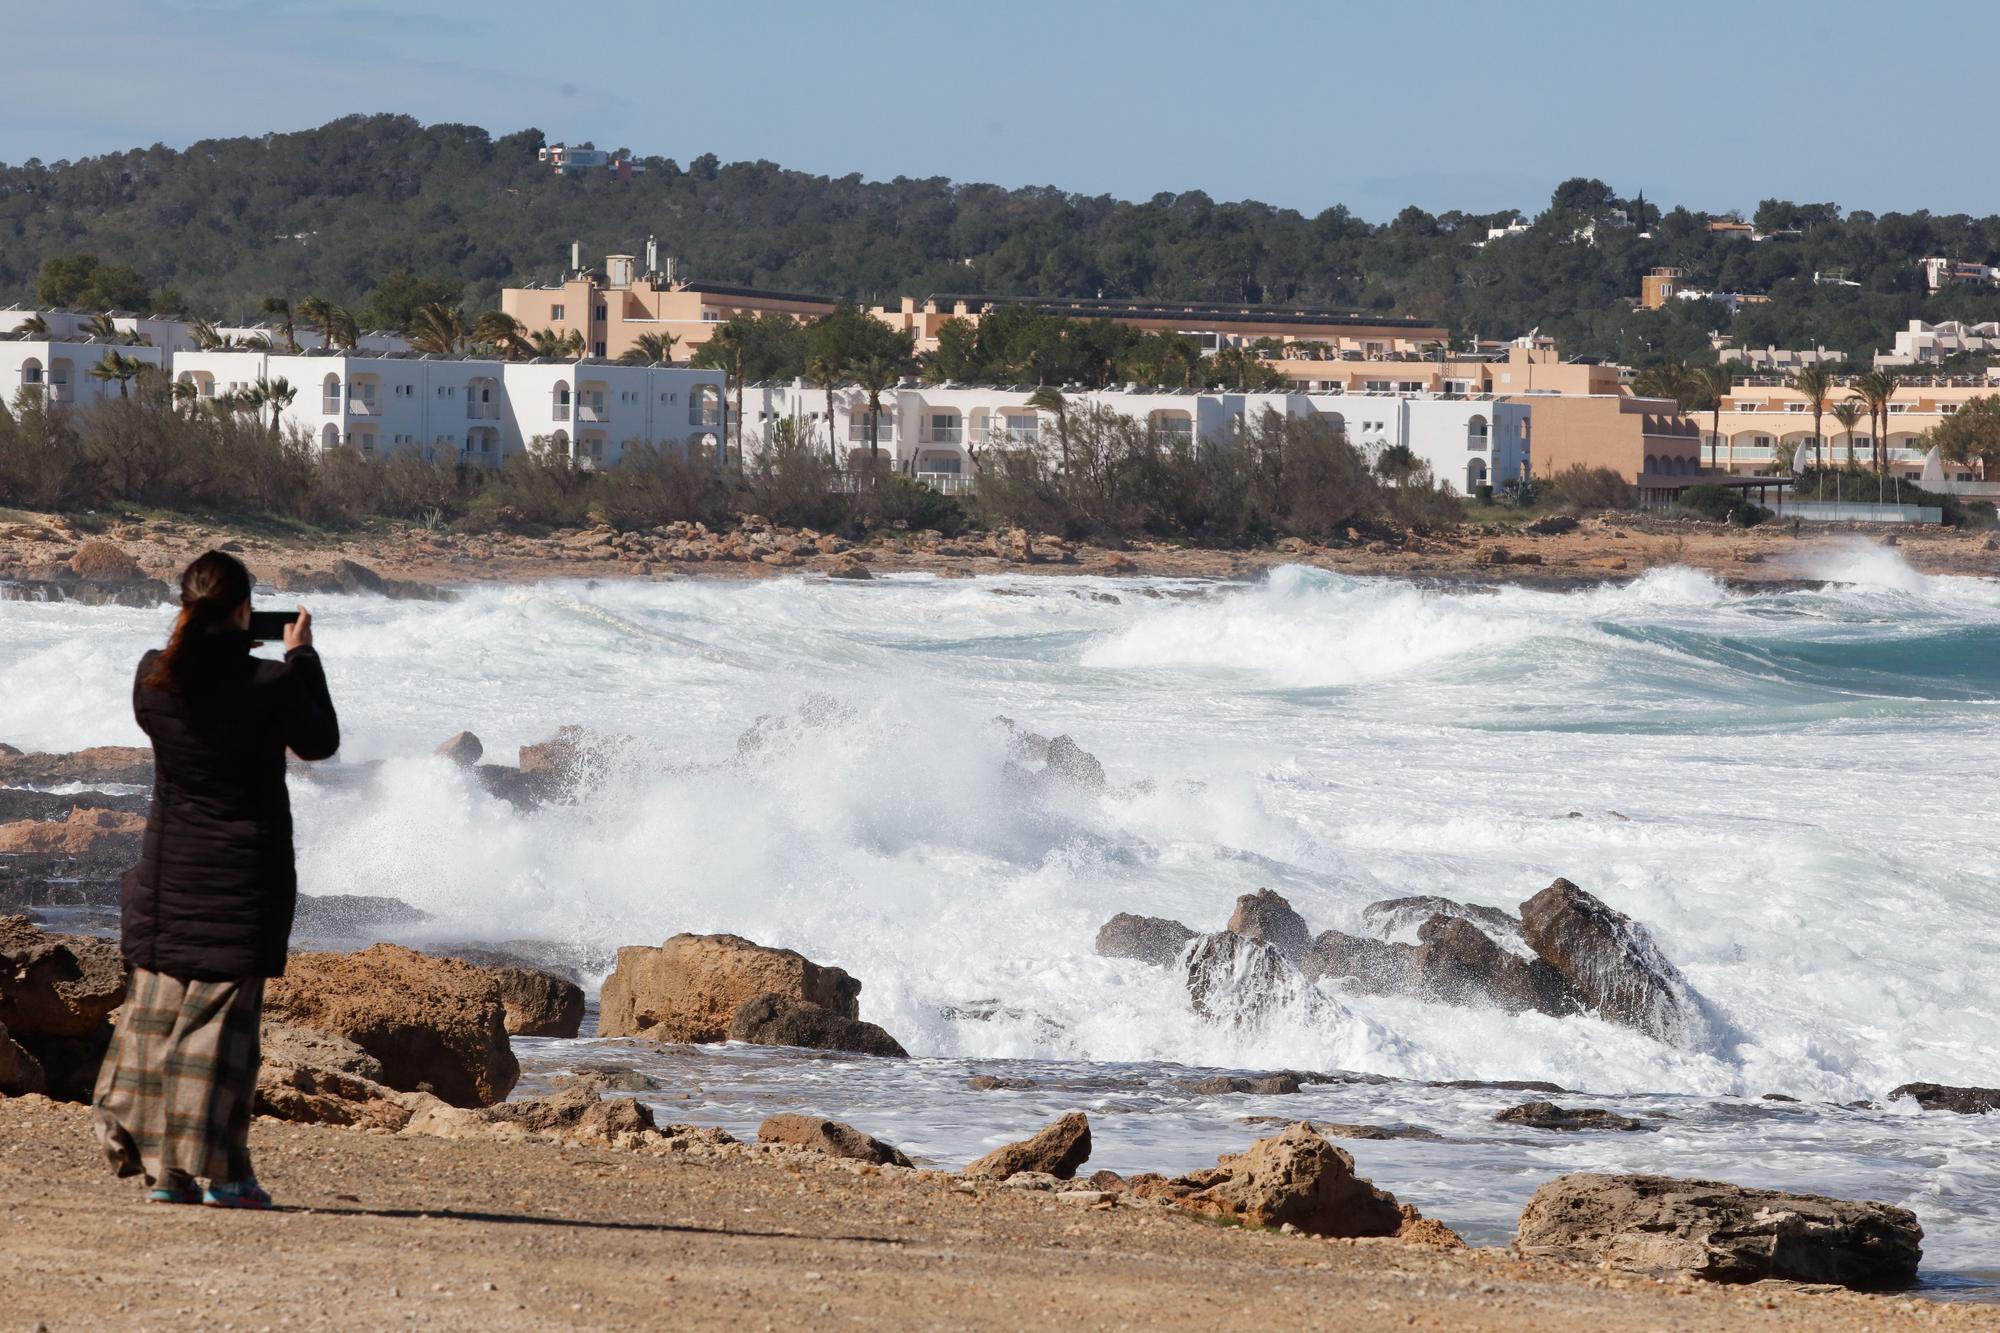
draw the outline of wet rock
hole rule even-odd
[[[1168,919],[1120,913],[1105,923],[1096,935],[1095,951],[1099,956],[1134,959],[1158,966],[1167,966],[1176,962],[1188,943],[1198,934],[1179,922]]]
[[[619,949],[616,967],[601,989],[599,1036],[644,1036],[666,1041],[719,1042],[727,1039],[733,1018],[746,1001],[771,992],[848,1019],[857,1019],[861,983],[839,968],[819,965],[790,950],[769,948],[732,934],[702,935],[682,933],[657,946],[629,946]]]
[[[1184,1090],[1199,1095],[1286,1095],[1299,1093],[1302,1085],[1300,1079],[1295,1073],[1286,1072],[1256,1076],[1216,1076],[1183,1082],[1178,1085]]]
[[[1889,1093],[1890,1100],[1907,1097],[1913,1099],[1924,1110],[1947,1111],[1959,1114],[1974,1115],[2000,1110],[2000,1088],[1960,1087],[1921,1082],[1903,1084]]]
[[[1102,764],[1095,756],[1084,750],[1067,734],[1055,736],[1048,744],[1045,772],[1071,786],[1086,792],[1101,793],[1106,787],[1106,775]]]
[[[79,807],[145,816],[150,803],[150,793],[117,794],[105,792],[50,793],[25,789],[0,787],[0,824],[27,820],[44,821],[59,821],[67,819],[72,811]]]
[[[977,1074],[968,1077],[968,1087],[974,1090],[984,1091],[1003,1090],[1028,1090],[1039,1086],[1034,1080],[1022,1078],[1011,1078],[989,1075]]]
[[[1532,948],[1558,972],[1581,1003],[1607,1020],[1632,1027],[1664,1043],[1690,1048],[1706,1045],[1711,1039],[1710,1025],[1693,990],[1656,945],[1644,927],[1568,881],[1560,878],[1522,905],[1523,935]]]
[[[1092,1147],[1088,1118],[1082,1112],[1068,1112],[1028,1139],[1006,1145],[973,1161],[963,1171],[964,1176],[1003,1180],[1020,1172],[1041,1172],[1065,1181],[1073,1178],[1078,1167],[1088,1159]]]
[[[822,567],[826,577],[831,579],[859,581],[872,579],[872,573],[864,562],[852,553],[838,554],[825,561]]]
[[[1428,1087],[1459,1089],[1485,1089],[1506,1091],[1533,1092],[1555,1095],[1567,1094],[1575,1091],[1554,1083],[1540,1080],[1486,1080],[1463,1079],[1459,1080],[1435,1080],[1425,1083]]]
[[[1225,931],[1200,937],[1188,956],[1185,984],[1195,1013],[1208,1020],[1244,1028],[1261,1026],[1279,1012],[1289,1010],[1301,1014],[1315,1014],[1328,1005],[1302,973],[1287,963],[1273,946]]]
[[[337,939],[355,939],[381,930],[420,924],[432,919],[429,913],[397,899],[382,896],[345,894],[311,895],[301,893],[298,898],[294,923],[295,941],[315,937]]]
[[[1722,1182],[1656,1176],[1573,1173],[1540,1186],[1518,1221],[1516,1244],[1525,1253],[1584,1260],[1640,1273],[1678,1273],[1716,1282],[1741,1283],[1771,1279],[1840,1285],[1863,1290],[1898,1289],[1916,1281],[1923,1232],[1912,1212],[1892,1205],[1746,1188]]]
[[[657,1091],[663,1087],[660,1081],[637,1069],[605,1066],[580,1066],[574,1074],[558,1076],[553,1082],[558,1089],[585,1088],[603,1092],[618,1092],[631,1093]]]
[[[1190,1211],[1227,1218],[1249,1226],[1278,1227],[1289,1225],[1308,1234],[1337,1237],[1394,1236],[1406,1221],[1395,1197],[1356,1175],[1352,1157],[1301,1122],[1272,1137],[1256,1140],[1244,1153],[1222,1156],[1214,1172],[1193,1173],[1181,1179],[1194,1189],[1174,1202]]]
[[[373,594],[393,599],[441,601],[455,600],[455,594],[430,584],[389,578],[366,566],[347,558],[337,558],[324,568],[282,567],[271,576],[271,584],[280,591],[302,595],[336,594]]]
[[[0,853],[35,853],[85,857],[117,857],[137,861],[147,820],[141,814],[74,806],[64,820],[26,820],[0,825]]]
[[[800,1147],[835,1157],[908,1167],[913,1164],[901,1151],[843,1122],[797,1114],[782,1114],[769,1117],[759,1126],[758,1141]]]
[[[789,712],[760,714],[737,738],[736,748],[739,759],[767,752],[789,752],[807,737],[853,721],[859,714],[852,706],[830,695],[813,691]]]
[[[1563,1131],[1601,1130],[1640,1131],[1648,1128],[1642,1121],[1598,1108],[1565,1108],[1547,1101],[1531,1101],[1501,1111],[1494,1116],[1495,1121],[1540,1129]]]
[[[153,759],[150,747],[100,746],[67,753],[17,753],[0,756],[0,786],[51,786],[70,784],[93,787],[107,784],[149,786],[153,781]]]
[[[907,1051],[879,1025],[835,1013],[775,992],[766,992],[744,1002],[733,1015],[727,1033],[728,1040],[771,1046],[783,1046],[842,1051],[897,1058],[907,1057]]]
[[[47,1076],[40,1062],[22,1046],[14,1041],[4,1026],[0,1026],[0,1096],[16,1096],[46,1093],[48,1087]]]
[[[51,1039],[92,1038],[103,1032],[108,1037],[107,1020],[125,996],[126,967],[117,945],[108,939],[54,933],[42,930],[21,916],[0,917],[0,1027],[41,1058],[36,1044]]]
[[[1534,1011],[1556,1016],[1577,1012],[1582,1007],[1563,978],[1552,966],[1540,959],[1525,961],[1508,952],[1466,918],[1439,914],[1419,926],[1419,944],[1413,961],[1425,995],[1456,1006],[1492,1005],[1510,1012]]]
[[[505,1024],[508,1034],[535,1037],[573,1038],[578,1035],[586,1010],[586,999],[583,989],[574,982],[541,970],[515,966],[497,966],[486,969],[497,979],[505,1012]]]
[[[1368,1124],[1349,1124],[1315,1121],[1310,1126],[1324,1137],[1364,1140],[1402,1140],[1440,1142],[1444,1140],[1443,1135],[1422,1126],[1406,1125],[1385,1126]]]
[[[461,731],[438,746],[435,753],[462,767],[475,767],[484,755],[484,745],[477,736],[469,731]]]
[[[508,1041],[499,982],[485,969],[451,959],[435,958],[391,944],[378,944],[357,953],[303,953],[290,956],[286,975],[266,983],[265,1014],[275,1021],[330,1032],[354,1042],[381,1063],[384,1082],[399,1091],[427,1090],[456,1107],[483,1107],[503,1101],[518,1079],[519,1067]]]
[[[1303,974],[1310,980],[1333,979],[1349,992],[1360,994],[1405,994],[1414,989],[1416,973],[1416,947],[1350,935],[1330,930],[1320,933],[1300,963]]]
[[[1521,924],[1518,918],[1498,908],[1462,902],[1435,895],[1417,895],[1373,902],[1362,909],[1362,921],[1372,936],[1387,942],[1415,944],[1419,927],[1436,916],[1464,918],[1505,947],[1526,956],[1532,954],[1521,937]]]
[[[1266,888],[1260,888],[1255,893],[1239,896],[1226,929],[1247,938],[1261,940],[1273,946],[1285,960],[1296,965],[1303,960],[1313,943],[1310,931],[1303,918],[1284,897]]]

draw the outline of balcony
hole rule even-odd
[[[371,416],[379,415],[377,403],[375,399],[368,397],[353,397],[348,400],[347,410],[350,415]]]
[[[570,417],[570,404],[566,402],[556,402],[552,409],[552,419],[556,421],[568,421]]]
[[[1469,451],[1484,451],[1488,448],[1489,436],[1486,431],[1469,431],[1467,435],[1466,446]]]
[[[1008,426],[990,428],[988,434],[989,446],[1001,448],[1033,448],[1039,445],[1039,429],[1035,426]]]
[[[609,423],[610,415],[608,409],[602,406],[588,403],[580,403],[577,407],[577,418],[578,422]]]
[[[466,410],[466,420],[497,420],[499,416],[498,404],[490,403],[468,402]]]
[[[931,443],[958,445],[963,443],[964,431],[963,426],[932,426],[923,432],[920,443]]]
[[[342,411],[342,399],[337,395],[322,397],[322,413],[328,415],[339,415]],[[212,399],[212,393],[203,395]]]

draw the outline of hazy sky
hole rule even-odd
[[[688,160],[705,151],[831,174],[937,176],[1138,197],[1190,188],[1315,211],[1339,202],[1376,221],[1413,202],[1433,210],[1538,209],[1559,179],[1589,174],[1654,201],[1724,212],[1771,196],[1881,210],[2000,212],[2000,179],[1986,151],[1992,3],[1933,0],[1916,9],[1863,0],[1408,0],[1296,3],[1279,0],[1072,0],[639,3],[635,0],[404,0],[378,9],[324,0],[96,0],[85,8],[0,0],[0,161],[54,160],[164,142],[309,127],[346,113],[386,111],[479,124],[499,134],[534,125],[549,135]]]

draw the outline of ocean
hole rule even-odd
[[[1856,543],[1793,570],[1826,586],[1743,593],[1681,567],[1579,592],[1414,584],[1287,567],[1250,582],[1036,577],[563,583],[473,589],[451,604],[324,596],[311,609],[345,732],[336,781],[293,783],[303,890],[398,897],[434,916],[396,939],[553,941],[600,976],[615,948],[685,931],[736,933],[845,968],[864,982],[860,1011],[910,1048],[908,1064],[729,1047],[665,1054],[624,1043],[521,1042],[530,1090],[581,1059],[641,1064],[662,1079],[662,1116],[748,1131],[774,1110],[810,1110],[849,1120],[918,1156],[953,1165],[1078,1106],[1094,1120],[1093,1167],[1181,1172],[1272,1131],[1245,1118],[1280,1116],[1427,1128],[1440,1140],[1346,1141],[1364,1174],[1480,1242],[1502,1241],[1534,1185],[1567,1169],[1652,1170],[1904,1203],[1926,1226],[1926,1278],[1938,1292],[1993,1295],[2000,1280],[2000,1118],[1927,1113],[1885,1094],[1907,1080],[1999,1086],[1995,783],[2000,781],[2000,581],[1917,575],[1888,550]],[[1321,928],[1360,933],[1367,903],[1429,893],[1510,910],[1561,875],[1645,924],[1720,1021],[1712,1043],[1676,1049],[1607,1023],[1328,992],[1249,1026],[1203,1021],[1174,971],[1093,954],[1097,927],[1120,911],[1221,928],[1237,895],[1270,887]],[[132,662],[164,635],[165,610],[0,602],[0,739],[29,750],[143,742],[128,709]],[[430,751],[467,728],[500,760],[567,723],[613,738],[602,781],[580,802],[519,813]],[[1561,1134],[1494,1124],[1493,1113],[1532,1094],[1435,1082],[1540,1079],[1577,1091],[1552,1100],[1649,1117],[1649,1132]],[[1105,766],[1102,792],[1022,778],[1000,718],[1045,736],[1067,734]],[[1201,1072],[1281,1070],[1379,1073],[1395,1082],[1314,1084],[1294,1096],[1197,1095],[1182,1086]],[[974,1072],[1028,1080],[1021,1090],[973,1091]]]

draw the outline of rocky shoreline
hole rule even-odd
[[[454,586],[561,579],[766,578],[790,574],[863,581],[881,574],[915,572],[950,578],[1019,573],[1241,578],[1291,563],[1343,573],[1563,590],[1635,578],[1652,568],[1675,565],[1699,569],[1743,587],[1816,585],[1823,556],[1858,544],[1887,544],[1920,573],[2000,576],[2000,541],[1987,533],[1942,528],[1902,531],[1816,525],[1799,535],[1779,523],[1747,531],[1685,519],[1630,515],[1473,527],[1447,534],[1348,532],[1325,543],[1287,537],[1263,546],[1224,548],[1163,541],[1076,541],[1018,530],[949,536],[933,531],[879,533],[857,542],[832,533],[779,527],[756,515],[742,515],[726,530],[686,522],[627,532],[602,525],[542,531],[468,533],[395,524],[358,535],[305,533],[284,536],[220,522],[162,518],[34,515],[0,524],[0,596],[149,605],[164,602],[180,569],[199,552],[213,547],[236,552],[274,590],[292,594],[355,593],[422,599],[449,597]]]

